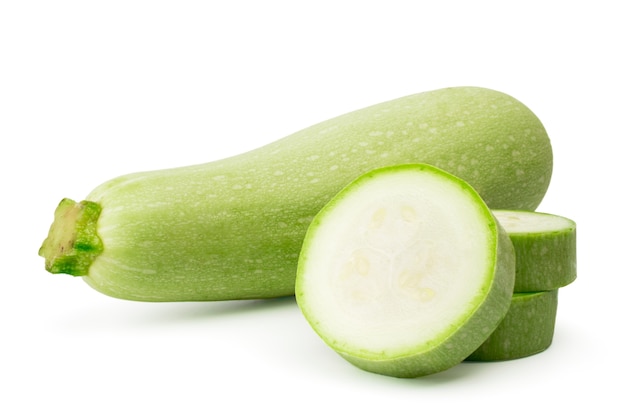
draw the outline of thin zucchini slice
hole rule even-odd
[[[528,211],[510,210],[493,210],[494,214],[509,236],[514,246],[516,254],[516,280],[514,292],[523,292],[549,291],[563,287],[574,281],[577,275],[576,242],[576,223],[570,219],[552,214]]]
[[[494,332],[480,347],[467,358],[468,361],[496,361],[516,359],[534,355],[547,349],[552,343],[556,320],[558,299],[558,290],[524,293],[515,293],[508,313]]]
[[[359,178],[338,194],[314,219],[305,238],[296,280],[296,298],[305,318],[326,343],[348,361],[363,370],[395,377],[417,377],[445,370],[461,362],[487,339],[509,310],[514,282],[514,250],[510,240],[479,195],[468,183],[440,169],[425,164],[414,164],[377,169]]]

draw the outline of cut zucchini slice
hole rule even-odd
[[[523,292],[549,291],[563,287],[574,281],[577,275],[576,246],[576,225],[574,221],[564,217],[546,213],[509,210],[493,210],[494,215],[507,232],[514,246],[516,254],[516,279],[514,292]]]
[[[492,335],[474,352],[466,359],[469,361],[496,361],[516,359],[534,355],[547,349],[552,343],[556,319],[558,299],[558,290],[541,292],[525,293],[515,293],[508,313]]]
[[[378,169],[358,178],[327,204],[314,219],[307,233],[300,257],[296,282],[296,298],[305,318],[324,341],[350,363],[366,371],[397,377],[417,377],[445,370],[461,362],[481,345],[496,328],[508,310],[513,293],[515,256],[511,241],[477,192],[463,180],[430,165],[416,164]]]

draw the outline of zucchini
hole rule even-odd
[[[465,360],[469,361],[499,361],[517,359],[537,354],[547,349],[552,343],[555,327],[558,299],[558,290],[522,293],[514,293],[510,308],[503,320],[485,342]]]
[[[380,167],[418,162],[435,165],[469,182],[491,208],[535,210],[548,188],[552,171],[552,153],[550,141],[541,122],[525,105],[503,93],[479,87],[454,87],[407,96],[352,112],[307,128],[263,147],[225,159],[192,166],[128,174],[108,181],[95,188],[83,201],[63,200],[40,251],[48,271],[80,276],[95,289],[113,297],[146,301],[192,301],[261,298],[293,295],[298,256],[306,230],[315,214],[341,189],[362,174]]]
[[[507,232],[513,243],[516,253],[516,275],[515,292],[533,292],[554,290],[568,285],[574,281],[577,275],[576,240],[576,223],[568,218],[547,213],[512,210],[492,210],[495,216]]]
[[[464,181],[430,165],[414,164],[378,169],[362,176],[343,190],[318,213],[307,232],[301,253],[296,282],[296,300],[308,323],[327,344],[350,363],[364,370],[393,377],[418,377],[445,370],[463,361],[487,339],[507,313],[511,301],[515,277],[515,253],[510,240],[480,196]]]

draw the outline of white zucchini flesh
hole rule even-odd
[[[493,213],[508,234],[514,246],[516,254],[516,275],[515,292],[526,292],[549,291],[563,287],[574,281],[577,275],[576,238],[576,224],[573,220],[553,214],[518,210],[493,210]]]
[[[530,356],[544,351],[552,344],[556,321],[558,298],[558,290],[524,293],[514,293],[510,308],[503,320],[489,338],[474,352],[466,359],[469,361],[497,361],[517,359]]]
[[[326,343],[348,361],[366,371],[397,377],[417,377],[445,370],[461,362],[487,339],[505,315],[510,304],[514,282],[515,257],[511,242],[477,192],[464,181],[440,169],[425,164],[411,164],[377,169],[359,178],[344,189],[318,213],[307,232],[299,260],[296,282],[296,298],[305,318]]]

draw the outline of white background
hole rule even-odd
[[[147,415],[359,415],[365,413],[416,415],[479,412],[485,415],[564,415],[577,411],[606,416],[624,415],[624,290],[623,157],[625,110],[624,18],[618,1],[331,1],[300,2],[256,1],[8,1],[0,3],[0,148],[1,190],[0,415],[128,416]],[[475,85],[501,90],[521,100],[541,118],[552,139],[555,158],[552,184],[539,210],[571,217],[578,222],[578,279],[561,291],[553,347],[538,355],[515,361],[484,364],[465,363],[442,373],[412,381],[365,373],[348,364],[323,344],[303,319],[293,299],[235,302],[152,304],[116,300],[96,292],[76,277],[48,274],[37,252],[51,222],[54,209],[62,196],[81,200],[94,186],[123,173],[206,162],[250,150],[325,119],[375,103],[418,92],[455,85]]]

